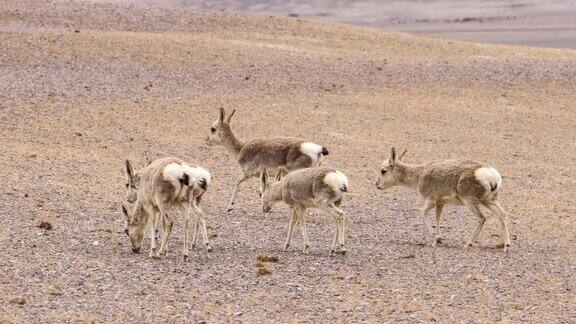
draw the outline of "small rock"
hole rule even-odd
[[[13,305],[20,305],[20,306],[25,304],[26,302],[26,300],[24,298],[20,297],[16,297],[12,299],[11,298],[10,303]]]
[[[259,276],[269,275],[273,273],[264,267],[260,267],[262,268],[258,268],[257,273],[258,277]]]
[[[51,223],[47,221],[41,221],[37,226],[38,228],[46,230],[51,230],[53,227]]]

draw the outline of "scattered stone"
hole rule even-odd
[[[25,304],[26,304],[26,300],[24,298],[20,297],[15,297],[10,300],[10,304],[14,305],[18,305],[21,306]]]
[[[262,268],[258,268],[257,273],[258,277],[259,276],[269,275],[273,273],[272,272],[266,268],[264,267],[260,267]]]
[[[274,262],[272,263],[278,262],[278,258],[275,256],[259,255],[257,258],[258,261],[265,262]]]
[[[53,227],[51,223],[47,221],[41,221],[37,226],[38,228],[46,230],[50,230],[54,228]]]

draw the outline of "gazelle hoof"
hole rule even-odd
[[[187,261],[188,259],[188,255],[183,255],[182,257],[182,261]]]
[[[212,251],[213,249],[213,248],[210,244],[206,244],[205,247],[208,252]]]
[[[305,245],[303,249],[303,253],[306,254],[310,253],[309,252],[309,245]]]
[[[289,246],[291,246],[289,244],[285,244],[283,249],[284,251],[288,251]]]
[[[509,243],[508,245],[504,245],[503,251],[505,252],[509,252],[510,247]]]
[[[227,212],[231,212],[234,208],[234,206],[229,206],[227,210]]]

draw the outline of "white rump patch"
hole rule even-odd
[[[324,178],[324,183],[331,187],[334,191],[339,192],[346,192],[349,188],[349,184],[348,179],[342,172],[338,171],[334,171],[326,174]]]
[[[487,192],[496,191],[500,190],[502,183],[502,179],[500,174],[495,168],[491,167],[480,167],[475,172],[475,176],[478,181],[486,188]],[[494,188],[494,190],[491,189]]]
[[[324,146],[310,142],[305,142],[301,144],[300,149],[303,154],[307,155],[311,158],[314,163],[320,163],[322,158],[321,151],[322,153],[323,147]]]
[[[164,167],[163,174],[164,180],[171,182],[175,187],[179,186],[180,181],[179,179],[183,178],[184,172],[190,177],[190,182],[194,182],[199,183],[200,180],[204,179],[207,185],[210,185],[211,177],[210,173],[206,170],[200,167],[193,167],[186,164],[171,163]]]
[[[195,166],[193,167],[188,165],[184,165],[181,167],[183,167],[185,171],[189,176],[191,181],[198,183],[199,183],[199,181],[203,179],[205,180],[207,185],[209,186],[210,184],[211,178],[211,174],[206,170],[201,167]]]
[[[171,163],[167,165],[166,165],[163,170],[163,176],[165,180],[170,182],[174,184],[175,183],[179,183],[179,179],[183,177],[184,171],[183,167],[178,163]]]

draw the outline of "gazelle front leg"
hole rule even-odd
[[[212,248],[208,240],[207,231],[206,225],[203,212],[199,207],[196,202],[196,200],[192,200],[192,201],[191,205],[195,212],[197,217],[197,227],[201,225],[203,237],[205,247],[207,251],[212,251]]]
[[[150,248],[149,257],[151,258],[156,257],[156,251],[157,247],[156,242],[156,235],[157,217],[155,213],[154,213],[149,216],[151,216],[149,220],[150,232],[151,241]]]
[[[433,245],[433,246],[437,246],[437,244],[441,242],[440,229],[440,223],[439,225],[441,215],[444,205],[438,204],[437,203],[435,210],[435,222],[434,235],[435,239]]]
[[[227,211],[229,212],[233,210],[234,208],[235,200],[239,189],[239,185],[243,182],[248,179],[249,176],[244,173],[241,173],[237,178],[234,188],[233,192]]]
[[[424,204],[421,214],[422,220],[430,235],[434,237],[434,232],[429,222],[428,223],[427,215],[432,208],[433,208],[435,204],[433,200],[427,199]],[[433,245],[435,246],[434,242]]]
[[[157,218],[161,218],[161,221],[164,226],[162,235],[162,240],[160,248],[156,256],[156,257],[160,257],[161,255],[165,255],[167,251],[167,246],[169,237],[171,233],[173,223],[171,219],[170,221],[168,214],[167,216],[166,210],[162,207],[159,207],[158,211],[155,213]]]
[[[165,255],[167,252],[167,248],[168,240],[172,230],[173,222],[167,215],[159,214],[163,219],[162,221],[163,227],[163,232],[162,241],[158,254],[158,256]]]
[[[293,237],[293,232],[295,228],[295,224],[297,223],[298,219],[298,215],[295,210],[296,209],[292,208],[291,213],[291,217],[289,225],[288,232],[286,240],[284,247],[284,251],[287,251],[291,243],[292,235]]]

